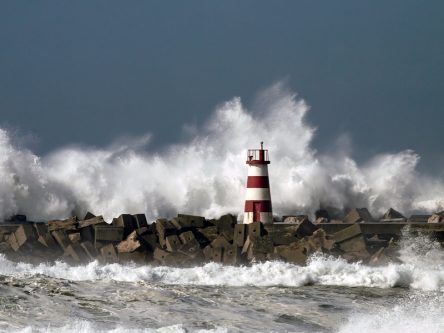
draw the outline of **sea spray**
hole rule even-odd
[[[130,264],[99,264],[96,260],[86,265],[71,266],[63,262],[57,262],[53,264],[44,263],[37,265],[11,262],[0,254],[0,275],[25,277],[41,275],[53,278],[75,281],[108,281],[131,282],[154,284],[212,286],[224,286],[239,287],[246,286],[267,287],[274,286],[297,287],[308,285],[343,286],[348,287],[368,287],[387,288],[400,287],[428,291],[444,291],[444,268],[443,251],[438,243],[432,241],[425,237],[407,238],[401,243],[401,263],[389,263],[385,265],[376,267],[368,266],[361,263],[349,263],[343,259],[317,254],[311,257],[305,267],[278,261],[271,261],[255,263],[250,266],[226,266],[216,263],[209,263],[202,266],[187,268],[145,265],[141,266]]]
[[[240,213],[242,208],[246,175],[245,160],[246,149],[257,146],[260,141],[266,141],[274,164],[269,168],[274,212],[279,215],[286,213],[303,212],[311,214],[322,205],[342,209],[348,207],[368,207],[374,215],[382,214],[390,206],[408,214],[416,210],[435,211],[442,207],[444,188],[442,180],[419,174],[416,168],[420,156],[409,150],[376,156],[360,166],[340,147],[332,148],[328,155],[318,153],[311,144],[316,131],[305,119],[310,106],[280,84],[276,84],[259,94],[257,106],[249,111],[237,97],[217,108],[207,122],[188,139],[159,151],[149,148],[149,134],[131,142],[119,142],[103,148],[93,148],[73,146],[63,148],[41,157],[14,144],[14,138],[6,131],[0,129],[0,218],[6,218],[15,213],[27,214],[30,219],[46,219],[65,218],[75,214],[82,216],[89,210],[96,214],[103,214],[107,220],[122,213],[146,213],[150,221],[158,217],[169,217],[179,212],[198,214],[211,218],[226,213]]]

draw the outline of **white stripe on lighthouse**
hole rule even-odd
[[[256,200],[271,200],[270,189],[268,188],[247,188],[246,193],[246,198],[247,202],[249,200],[253,201]]]
[[[268,176],[268,170],[267,165],[250,165],[248,169],[248,176]]]

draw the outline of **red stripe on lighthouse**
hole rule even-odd
[[[247,183],[247,188],[269,188],[269,180],[268,176],[248,176]]]
[[[272,212],[272,208],[271,201],[267,200],[262,201],[256,200],[246,200],[245,203],[245,207],[244,212],[254,212],[254,206],[255,202],[258,206],[259,204],[259,211],[262,212]]]

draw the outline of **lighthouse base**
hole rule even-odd
[[[247,224],[259,221],[265,224],[272,224],[273,222],[273,216],[272,212],[245,212],[244,215],[244,219],[242,223]]]

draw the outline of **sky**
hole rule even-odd
[[[419,168],[442,174],[444,121],[444,2],[440,1],[216,1],[6,1],[0,1],[0,126],[14,133],[18,140],[39,154],[46,154],[66,145],[105,146],[122,137],[152,134],[151,149],[155,150],[183,140],[187,128],[197,127],[208,119],[218,105],[238,95],[247,106],[253,105],[258,92],[281,80],[311,106],[306,120],[318,129],[313,144],[320,152],[328,152],[334,142],[342,139],[348,142],[357,161],[364,161],[379,153],[413,149],[423,158]]]

